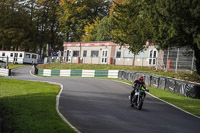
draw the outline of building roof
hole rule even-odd
[[[120,45],[115,43],[114,43],[110,41],[98,41],[94,42],[64,42],[63,46],[66,47],[81,47],[79,46],[83,47],[87,47],[100,46],[115,46]]]
[[[33,54],[38,54],[36,53],[29,52],[21,51],[12,51],[0,50],[0,52],[23,52]]]

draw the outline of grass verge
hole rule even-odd
[[[8,64],[10,69],[14,69],[20,67],[26,66],[30,66],[31,65],[19,64],[14,64],[10,63]]]
[[[26,81],[9,79],[0,79],[0,114],[0,118],[3,118],[3,126],[0,130],[0,132],[5,132],[28,133],[65,133],[74,133],[76,132],[60,119],[56,111],[56,96],[60,90],[60,86],[55,85],[51,85],[47,83],[35,82]]]

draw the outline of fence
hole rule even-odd
[[[157,59],[156,68],[157,69],[165,70],[166,72],[169,71],[173,71],[177,73],[179,71],[187,70],[194,71],[196,69],[195,64],[195,60],[194,51],[185,47],[180,48],[176,48],[175,47],[171,48],[167,48],[169,49],[163,51],[159,53],[159,55]]]

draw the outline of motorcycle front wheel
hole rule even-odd
[[[138,110],[141,110],[143,105],[143,101],[141,97],[139,100],[139,102],[136,107]]]

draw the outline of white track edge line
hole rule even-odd
[[[60,96],[63,90],[63,85],[61,83],[53,82],[49,82],[47,83],[53,84],[60,85],[61,88],[59,93],[56,98],[56,110],[59,115],[64,122],[66,123],[73,129],[78,133],[81,133],[78,129],[71,124],[62,114],[59,109],[59,102]]]

